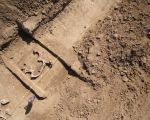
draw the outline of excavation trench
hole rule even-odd
[[[73,47],[76,43],[76,42],[80,41],[84,34],[88,29],[91,26],[96,23],[99,19],[103,19],[106,14],[109,10],[118,0],[113,0],[115,1],[109,0],[106,1],[98,0],[93,1],[89,0],[81,0],[77,1],[72,1],[65,4],[60,11],[59,11],[53,16],[54,20],[52,22],[50,18],[45,23],[45,20],[41,21],[35,21],[36,17],[32,22],[32,18],[23,23],[18,21],[17,20],[18,28],[18,34],[22,39],[24,41],[28,44],[34,42],[36,43],[47,51],[51,55],[55,57],[64,67],[69,74],[76,77],[85,82],[89,84],[94,88],[95,86],[94,82],[86,77],[82,74],[81,73],[79,68],[81,67],[79,62],[78,57],[74,52]],[[3,49],[9,45],[10,44],[5,44],[7,45],[4,45]],[[31,87],[28,83],[27,87],[29,88]],[[32,91],[38,95],[33,89]],[[10,71],[14,74],[11,70]],[[99,13],[96,12],[99,11]],[[34,26],[37,25],[39,26]]]
[[[150,46],[149,41],[149,5],[148,0],[143,0],[133,1],[126,0],[114,6],[119,0],[39,0],[17,0],[15,1],[5,0],[0,1],[0,8],[3,3],[12,3],[12,7],[8,5],[8,12],[3,8],[0,10],[8,13],[3,17],[17,15],[15,11],[9,11],[9,9],[14,10],[13,4],[18,5],[17,8],[22,13],[26,12],[27,17],[27,21],[21,18],[17,21],[18,25],[15,30],[8,26],[8,30],[1,28],[4,39],[8,41],[2,47],[0,54],[4,61],[0,60],[1,64],[0,65],[0,98],[10,100],[9,104],[0,107],[0,114],[6,111],[10,115],[5,115],[7,120],[52,120],[61,119],[65,120],[86,119],[95,120],[104,119],[135,119],[148,120],[150,117],[149,104],[150,106],[150,85],[149,76],[150,63],[149,50]],[[24,109],[29,103],[30,98],[35,98],[35,94],[38,99],[34,101],[32,109],[28,110]],[[33,10],[32,9],[36,10],[34,14],[32,14]],[[48,63],[45,65],[43,68],[43,63]],[[39,3],[36,9],[37,2]],[[0,20],[1,27],[3,27]]]
[[[93,87],[94,87],[94,84],[92,80],[89,80],[85,77],[76,71],[71,68],[71,65],[69,65],[58,55],[54,52],[49,49],[44,45],[34,38],[31,34],[27,32],[20,26],[18,26],[18,35],[21,39],[19,40],[22,40],[28,44],[34,43],[37,44],[46,50],[50,55],[54,56],[57,60],[59,62],[63,65],[65,69],[68,73],[68,74],[78,78],[83,81],[86,82]],[[15,63],[11,62],[9,62],[9,59],[5,58],[5,53],[3,53],[2,56],[3,61],[5,66],[16,78],[17,79],[21,82],[23,86],[37,96],[37,97],[40,101],[41,99],[46,98],[46,94],[41,91],[38,87],[39,86],[34,85],[34,81],[33,83],[22,74],[20,70],[16,67]],[[9,48],[10,44],[11,46],[11,41],[10,43],[5,45],[3,48],[4,52],[5,50],[5,49]],[[7,50],[6,51],[7,53]]]
[[[109,10],[115,3],[119,1],[120,0],[106,0],[108,1],[97,0],[93,1],[89,0],[81,0],[77,1],[71,0],[66,7],[64,7],[63,11],[56,15],[54,21],[50,21],[46,22],[41,26],[39,25],[45,21],[40,21],[40,23],[36,23],[34,20],[30,19],[25,22],[21,23],[19,23],[20,29],[25,32],[29,34],[32,39],[56,58],[60,62],[61,62],[68,72],[70,74],[76,77],[77,77],[83,81],[88,83],[94,87],[95,85],[92,80],[89,80],[88,78],[81,74],[80,69],[81,66],[77,56],[74,52],[73,46],[77,43],[76,42],[80,41],[88,29],[100,19],[103,19]],[[37,25],[39,26],[34,26]]]
[[[27,32],[23,29],[25,27],[19,26],[18,25],[19,31],[19,33],[18,31],[20,37],[21,37],[23,41],[24,39],[27,43],[34,42],[38,44],[43,48],[46,50],[52,55],[64,66],[68,73],[68,74],[78,78],[83,81],[89,83],[93,88],[95,85],[92,80],[88,79],[83,75],[77,71],[72,68],[71,69],[71,64],[69,64],[62,58],[56,53],[54,52],[56,51],[52,51],[39,41],[35,39],[33,35]]]

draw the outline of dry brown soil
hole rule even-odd
[[[121,1],[117,0],[39,0],[18,0],[14,1],[8,0],[1,0],[0,3],[0,46],[1,50],[0,55],[0,99],[9,99],[10,103],[6,105],[0,105],[0,120],[6,119],[7,120],[150,120],[150,35],[150,0],[125,0]],[[27,99],[35,93],[36,98],[31,109],[27,115],[25,110],[24,108],[27,104]],[[37,74],[43,65],[41,61],[37,61],[40,58],[45,61],[50,61],[53,67],[49,67],[46,63],[39,77],[33,79],[30,74]],[[31,81],[32,81],[36,88],[26,85],[20,81],[24,78]],[[47,98],[45,99],[41,99],[39,94],[37,93],[39,89],[45,91]],[[7,63],[8,61],[16,67],[8,69]],[[24,68],[25,64],[27,65],[26,69],[30,69],[30,73],[25,73]],[[7,57],[6,61],[3,61],[3,56]],[[80,61],[80,67],[75,65]],[[41,53],[39,55],[34,51]],[[22,73],[25,77],[21,77]],[[15,71],[16,75],[12,72]],[[77,56],[78,60],[75,59]]]

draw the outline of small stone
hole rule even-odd
[[[117,4],[114,8],[114,10],[118,10],[119,8],[119,6]]]
[[[45,9],[44,11],[43,9],[42,14],[44,14],[45,16],[46,12]]]
[[[100,52],[99,53],[98,51],[97,56],[100,56]]]
[[[81,118],[84,114],[84,112],[81,111],[80,114]]]
[[[10,100],[6,99],[1,99],[3,100],[0,100],[1,105],[5,105],[10,103]]]
[[[94,70],[92,70],[91,73],[94,74],[97,72]]]
[[[90,100],[92,99],[88,98],[88,102],[92,101]]]
[[[38,14],[38,12],[34,12],[34,15],[37,16]]]
[[[142,61],[143,63],[147,63],[147,58],[145,57],[143,57]]]
[[[93,102],[97,104],[101,101],[97,99],[94,99]]]
[[[101,102],[100,101],[98,98],[97,103],[97,104]]]
[[[82,54],[82,50],[80,50],[79,49],[78,54]]]
[[[119,36],[119,35],[115,33],[114,35],[113,35],[116,40]]]
[[[48,0],[45,1],[47,5],[49,2]]]
[[[78,47],[75,45],[72,46],[74,49]]]
[[[67,76],[67,79],[70,79],[71,77],[72,76]]]
[[[92,63],[93,66],[98,66],[98,65],[97,61],[96,63]]]
[[[69,115],[72,117],[74,117],[74,114],[72,113]]]
[[[110,20],[112,19],[111,16],[106,16],[105,19]]]
[[[126,74],[124,72],[120,72],[120,75],[123,76]]]
[[[98,37],[97,35],[96,39],[100,39],[99,35]]]
[[[128,82],[128,78],[125,76],[122,77],[123,82]]]

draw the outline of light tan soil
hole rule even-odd
[[[29,86],[21,83],[20,74],[14,75],[13,72],[8,70],[6,62],[0,59],[0,99],[9,99],[10,103],[4,106],[0,106],[0,117],[6,110],[9,114],[3,115],[9,120],[150,120],[150,34],[150,11],[149,0],[126,0],[122,1],[114,0],[86,0],[41,0],[37,1],[33,0],[15,0],[17,1],[2,0],[0,3],[0,23],[2,32],[0,40],[1,48],[0,55],[4,56],[24,74],[26,78],[30,80],[42,90],[46,93],[47,98],[42,100],[38,94]],[[38,73],[43,63],[38,61],[39,55],[34,53],[34,51],[41,52],[42,59],[52,62],[52,67],[45,66],[40,76],[34,79],[31,78],[31,73],[24,73],[24,64],[33,69],[33,73]],[[37,97],[33,103],[31,111],[27,114],[24,108],[27,104],[28,98],[34,93]],[[80,61],[81,65],[78,72],[71,67],[79,68],[75,63]],[[19,27],[16,21],[16,19],[19,19]],[[78,60],[74,59],[75,55],[78,59]],[[20,25],[23,21],[24,26]],[[11,43],[7,44],[8,40]],[[10,19],[5,18],[10,17]]]
[[[17,21],[25,21],[31,17],[34,17],[40,15],[41,17],[40,25],[45,24],[46,22],[51,20],[56,17],[56,15],[60,13],[70,2],[72,0],[27,0],[29,1],[23,0],[14,0],[16,1],[8,0],[1,0],[0,3],[0,27],[1,32],[0,37],[1,41],[0,42],[0,46],[11,41],[15,39],[15,38],[18,33]],[[56,1],[58,2],[55,2]]]
[[[79,58],[82,63],[84,71],[95,83],[96,91],[104,91],[108,90],[103,98],[103,99],[108,98],[107,100],[101,100],[101,103],[106,104],[101,109],[107,109],[106,114],[109,114],[109,118],[104,119],[111,119],[139,120],[146,120],[150,119],[149,115],[150,111],[148,109],[150,102],[149,98],[150,86],[150,39],[148,33],[150,26],[150,11],[149,6],[146,1],[138,0],[140,1],[126,1],[122,2],[112,9],[111,13],[103,20],[98,22],[92,29],[87,32],[83,39],[85,40],[77,47],[77,51]],[[103,95],[97,95],[100,97]]]

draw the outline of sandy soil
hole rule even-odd
[[[150,43],[148,35],[150,18],[149,13],[149,5],[144,1],[127,1],[119,4],[114,8],[113,8],[111,12],[104,20],[100,21],[84,36],[84,40],[77,49],[77,51],[79,58],[83,65],[84,72],[95,82],[96,91],[103,91],[108,90],[108,91],[103,98],[108,97],[108,100],[102,100],[102,103],[108,102],[109,103],[104,104],[108,107],[103,107],[102,109],[106,108],[107,110],[106,114],[109,114],[109,118],[104,118],[107,119],[113,118],[111,119],[140,120],[149,120],[149,112],[148,108],[150,101],[149,102],[150,78],[150,67]],[[109,105],[110,100],[113,106]]]
[[[40,21],[40,25],[44,24],[49,21],[51,20],[67,6],[67,4],[69,4],[71,0],[38,0],[40,1],[34,0],[27,0],[29,1],[23,0],[17,0],[13,1],[9,0],[1,0],[0,3],[0,27],[1,25],[0,30],[2,31],[0,35],[0,40],[1,38],[0,44],[1,46],[6,43],[8,43],[13,40],[14,40],[18,33],[17,21],[25,21],[28,19],[33,18],[37,16],[41,16]]]
[[[2,32],[0,40],[1,48],[0,54],[2,58],[0,60],[0,99],[10,99],[10,104],[0,106],[0,120],[5,118],[9,120],[94,120],[150,120],[150,33],[150,17],[149,0],[123,0],[125,1],[109,0],[105,1],[101,0],[43,0],[39,1],[29,0],[30,1],[20,0],[13,1],[5,0],[0,1],[0,23]],[[24,108],[27,104],[30,97],[35,94],[36,98],[33,103],[31,109],[27,112]],[[45,91],[47,98],[45,99],[41,99],[38,93],[40,90]],[[32,82],[31,86],[21,82],[23,78]],[[16,67],[9,69],[8,64],[7,66],[8,61]],[[44,64],[40,61],[50,62],[52,66],[51,68],[48,64]],[[41,74],[33,79],[32,76],[39,73],[40,70]],[[72,68],[72,64],[75,68],[79,68],[79,72]],[[74,64],[80,62],[80,67]],[[16,21],[17,18],[19,22],[19,27]],[[7,58],[3,61],[3,55]],[[15,74],[12,71],[20,71]],[[26,74],[25,70],[30,70]],[[25,77],[21,77],[23,73]],[[9,17],[11,19],[5,19]]]

